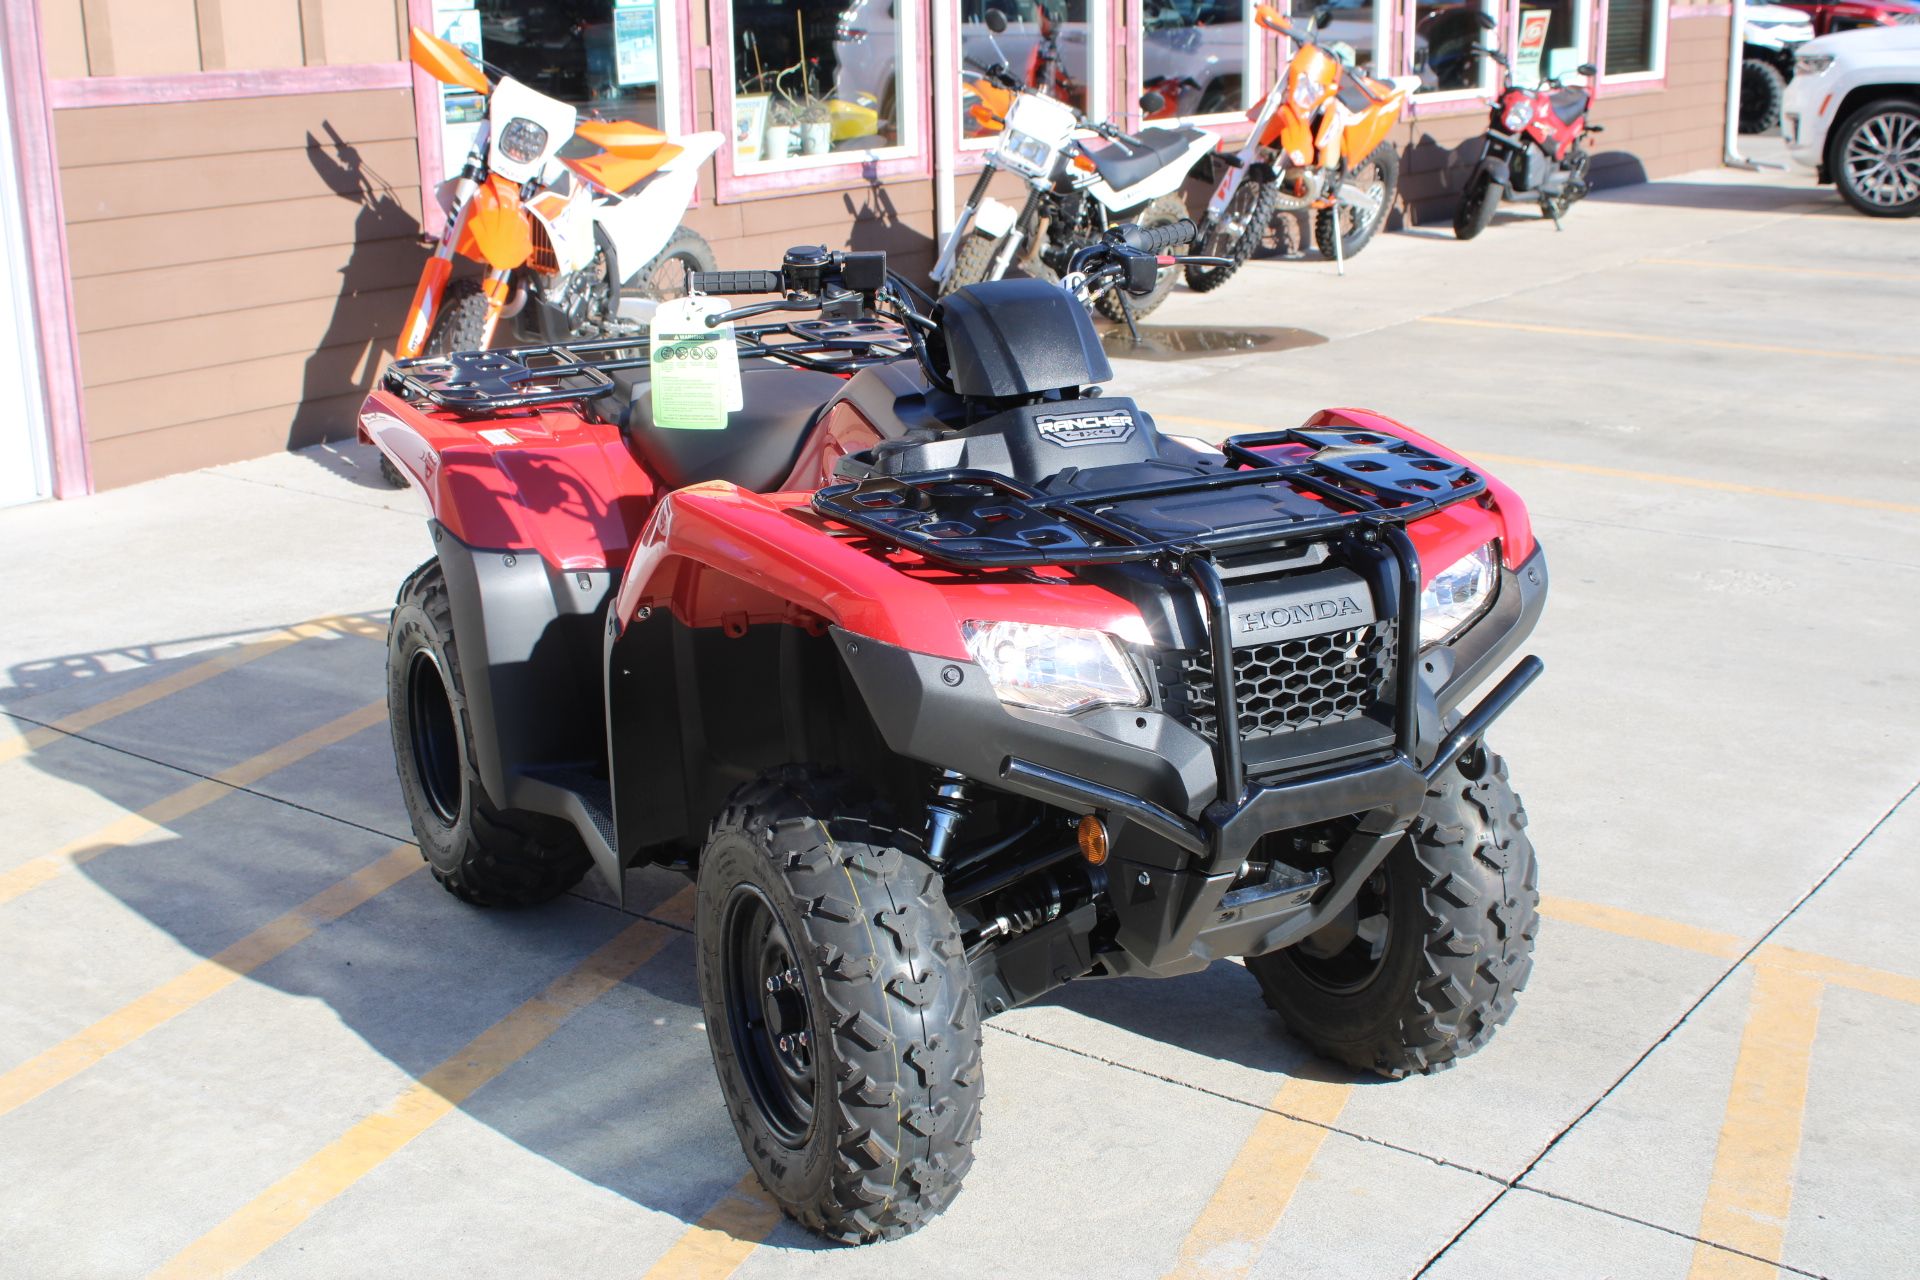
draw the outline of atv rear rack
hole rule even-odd
[[[1398,621],[1393,677],[1393,739],[1388,755],[1336,770],[1360,780],[1382,770],[1417,782],[1421,574],[1416,550],[1403,525],[1455,503],[1475,499],[1487,490],[1484,479],[1466,466],[1391,435],[1365,431],[1301,428],[1231,437],[1221,448],[1231,469],[1167,482],[1104,490],[1049,494],[993,473],[969,470],[874,478],[819,490],[811,505],[823,517],[951,566],[982,568],[1026,567],[1162,560],[1189,585],[1207,626],[1218,716],[1214,737],[1220,801],[1237,813],[1247,792],[1228,591],[1217,556],[1334,537],[1353,529],[1391,563],[1383,606]],[[1154,499],[1273,486],[1274,517],[1201,532],[1183,532],[1152,524]],[[1260,789],[1277,800],[1287,787]]]
[[[472,352],[396,361],[384,373],[383,388],[414,403],[427,403],[468,416],[596,399],[618,388],[610,372],[648,367],[651,347],[646,337],[624,337]],[[843,374],[912,354],[904,328],[887,320],[822,318],[743,327],[735,331],[740,359],[769,359],[816,371]]]

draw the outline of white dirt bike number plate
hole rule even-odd
[[[708,327],[706,316],[727,309],[726,299],[696,294],[662,303],[655,312],[649,333],[652,417],[655,427],[688,430],[717,430],[726,428],[729,413],[744,407],[743,389],[733,326],[730,322]]]

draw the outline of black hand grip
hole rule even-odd
[[[687,274],[688,289],[693,292],[714,295],[781,293],[786,291],[785,278],[781,270],[692,271]]]
[[[1184,218],[1175,222],[1150,228],[1134,227],[1128,228],[1124,235],[1125,241],[1129,247],[1140,251],[1157,253],[1194,242],[1197,238],[1197,228],[1191,219]]]

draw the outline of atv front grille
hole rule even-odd
[[[1356,719],[1389,689],[1394,666],[1397,623],[1392,619],[1324,634],[1234,649],[1234,672],[1242,740],[1249,741]],[[1185,694],[1186,719],[1197,731],[1211,738],[1218,736],[1218,720],[1213,667],[1209,654],[1188,655],[1180,665],[1180,682]]]

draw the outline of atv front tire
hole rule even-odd
[[[971,1164],[983,1093],[978,1000],[956,922],[936,875],[918,856],[918,839],[880,824],[862,787],[838,776],[788,766],[738,788],[714,823],[698,865],[698,968],[706,1028],[721,1089],[751,1168],[786,1213],[814,1232],[848,1244],[901,1237],[923,1225],[950,1204]]]
[[[1419,817],[1356,897],[1356,908],[1292,948],[1246,960],[1267,1001],[1292,1032],[1327,1057],[1392,1078],[1433,1073],[1482,1048],[1510,1015],[1531,970],[1539,903],[1534,851],[1526,835],[1524,808],[1510,787],[1503,760],[1478,746],[1431,785]]]
[[[526,906],[548,901],[574,886],[592,864],[591,856],[571,824],[544,815],[502,810],[488,797],[474,766],[475,750],[444,573],[436,558],[421,566],[403,583],[389,627],[388,711],[402,795],[420,848],[436,879],[457,898],[475,906]]]
[[[1179,194],[1173,193],[1157,198],[1142,211],[1134,221],[1144,230],[1177,222],[1188,217],[1186,205]],[[1127,296],[1135,319],[1143,318],[1165,301],[1175,287],[1177,271],[1172,267],[1163,267],[1158,270],[1154,288],[1144,296]],[[1094,301],[1094,308],[1109,320],[1124,321],[1122,290],[1117,286],[1099,295]],[[1168,254],[1176,256],[1188,252],[1189,247],[1182,245],[1163,250]]]

